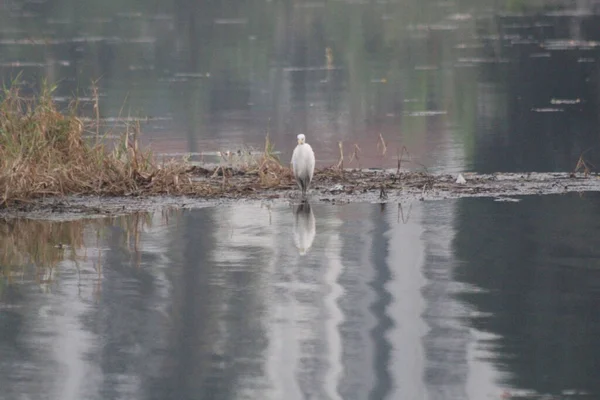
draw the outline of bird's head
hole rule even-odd
[[[297,138],[298,144],[304,144],[305,142],[305,136],[304,134],[301,134],[297,135]]]

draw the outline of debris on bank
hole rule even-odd
[[[162,206],[193,207],[247,201],[274,202],[299,202],[299,191],[290,168],[280,160],[267,135],[262,152],[244,151],[220,153],[219,165],[194,165],[186,159],[157,159],[151,151],[142,149],[139,143],[140,124],[129,125],[113,140],[114,133],[101,131],[96,85],[92,86],[96,118],[88,119],[78,117],[77,103],[66,111],[59,110],[52,97],[55,87],[44,85],[38,96],[26,97],[20,91],[20,84],[16,80],[10,88],[0,92],[0,216],[69,215],[105,215],[147,210]],[[336,166],[316,170],[309,192],[309,201],[337,203],[358,202],[395,202],[481,196],[506,198],[523,195],[593,191],[600,191],[598,175],[592,173],[582,154],[574,173],[480,174],[463,172],[457,175],[401,170],[402,155],[409,152],[404,148],[398,155],[398,166],[396,170],[343,168],[343,147],[340,141],[340,160]],[[380,135],[380,143],[385,155],[385,142]]]
[[[380,203],[394,203],[429,200],[455,199],[465,197],[490,197],[497,201],[513,202],[520,200],[515,196],[540,195],[600,191],[600,180],[598,174],[550,173],[497,173],[491,174],[461,173],[465,183],[459,182],[455,174],[431,174],[423,172],[400,172],[392,170],[366,169],[339,170],[334,168],[324,168],[316,172],[309,191],[308,201],[312,203],[330,203],[339,204],[357,202]],[[84,196],[49,197],[15,205],[0,211],[0,215],[5,217],[20,216],[45,218],[112,215],[140,211],[150,211],[168,207],[195,208],[251,202],[294,203],[301,201],[298,188],[291,174],[283,174],[277,184],[267,183],[258,172],[246,172],[229,168],[211,169],[196,166],[188,171],[194,183],[207,189],[201,193],[162,195]]]

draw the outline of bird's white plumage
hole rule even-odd
[[[305,143],[305,134],[300,134],[297,136],[298,144],[293,152],[291,163],[292,163],[293,172],[299,187],[302,192],[302,196],[305,196],[313,177],[315,165],[315,156],[311,146],[307,143]]]

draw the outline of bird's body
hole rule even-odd
[[[294,150],[291,161],[294,175],[298,185],[302,192],[302,197],[305,197],[309,186],[313,177],[315,165],[315,156],[311,146],[307,143],[305,143],[305,137],[302,133],[297,136],[298,144]]]

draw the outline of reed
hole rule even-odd
[[[106,139],[106,134],[102,134],[99,127],[98,96],[94,95],[96,119],[85,120],[78,117],[76,101],[64,112],[59,111],[51,96],[56,87],[42,84],[39,95],[26,97],[21,92],[19,82],[14,82],[8,87],[4,87],[0,94],[0,208],[8,207],[16,203],[25,203],[40,197],[78,195],[144,195],[167,194],[210,195],[214,188],[203,182],[193,182],[190,163],[178,160],[157,161],[150,150],[143,150],[140,145],[140,123],[128,124],[115,142]]]

